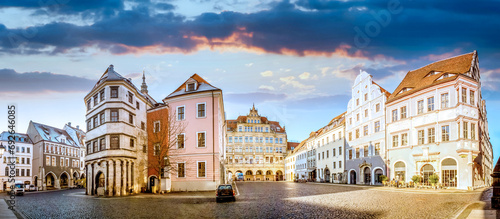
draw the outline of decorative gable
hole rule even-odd
[[[186,81],[185,86],[185,91],[188,92],[192,91],[196,91],[198,86],[196,85],[198,85],[197,81],[192,78],[190,78]]]

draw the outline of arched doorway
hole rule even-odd
[[[248,181],[253,181],[253,172],[251,170],[247,170],[245,174],[245,180]]]
[[[283,181],[283,174],[279,169],[276,173],[276,181]]]
[[[429,175],[430,176],[434,174],[434,167],[428,163],[421,168],[421,174],[423,178],[423,184],[426,185],[430,185],[429,179]]]
[[[267,170],[269,171],[266,171],[266,181],[272,180],[273,178],[273,174],[271,170]]]
[[[241,170],[237,170],[235,174],[235,180],[238,181],[242,181],[244,180],[244,176]]]
[[[94,194],[98,194],[97,191],[97,189],[101,187],[105,187],[105,178],[104,173],[99,171],[96,175],[95,180],[95,189]]]
[[[326,182],[330,182],[330,171],[327,167],[324,172],[326,172],[324,174],[325,176],[325,180]]]
[[[349,184],[356,184],[356,172],[353,170],[351,170],[350,173],[350,180]]]
[[[406,170],[405,163],[401,161],[399,161],[394,164],[394,166],[395,176],[397,180],[405,182]]]
[[[371,171],[369,167],[365,167],[363,170],[364,180],[364,184],[368,185],[371,184]]]
[[[47,190],[54,189],[55,183],[55,175],[54,177],[53,173],[48,173],[46,176],[46,181],[45,179],[46,185]]]
[[[446,158],[448,159],[444,159],[441,163],[441,167],[442,175],[441,177],[443,185],[447,187],[457,187],[457,163],[454,159],[450,158]]]
[[[148,186],[148,192],[155,193],[156,193],[158,181],[158,178],[157,177],[153,175],[154,176],[150,176]]]
[[[59,184],[60,182],[60,187],[63,188],[67,188],[69,184],[69,178],[67,173],[65,172],[63,172],[60,177]]]
[[[377,168],[374,172],[374,180],[375,184],[381,184],[382,182],[380,180],[380,176],[384,174],[383,173],[382,169]]]
[[[261,170],[257,170],[256,173],[256,179],[257,181],[261,181],[262,180],[263,181],[264,180],[263,176],[264,178],[263,173],[263,171]]]

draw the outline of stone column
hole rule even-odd
[[[116,193],[115,191],[116,196],[121,196],[122,194],[121,187],[122,189],[122,174],[123,176],[121,169],[121,160],[117,160],[115,163],[115,186],[114,186]]]
[[[120,190],[121,196],[126,195],[125,190],[126,177],[125,166],[124,168],[125,164],[125,161],[122,160],[120,163]]]
[[[126,188],[125,186],[126,190],[126,194],[127,194],[131,191],[129,189],[130,183],[130,174],[129,169],[130,171],[129,166],[129,161],[127,161],[126,164]]]

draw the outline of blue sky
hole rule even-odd
[[[85,114],[83,98],[110,64],[123,76],[130,78],[140,87],[140,72],[145,71],[151,95],[158,101],[164,98],[195,72],[215,86],[223,89],[227,119],[232,119],[247,113],[254,102],[261,114],[286,126],[289,140],[304,140],[310,132],[327,124],[330,119],[346,110],[353,80],[361,69],[373,75],[375,81],[392,93],[407,72],[438,60],[478,50],[482,83],[482,95],[487,105],[490,135],[497,161],[500,141],[500,115],[494,114],[500,110],[500,40],[500,1],[444,1],[424,0],[420,1],[302,0],[295,1],[195,0],[180,1],[172,0],[61,0],[47,1],[29,0],[25,1],[7,0],[0,3],[0,102],[3,106],[13,103],[18,106],[18,131],[25,133],[30,120],[61,127],[66,123],[84,126]],[[6,115],[6,107],[0,107],[0,115]],[[6,119],[1,119],[0,127],[7,127]]]

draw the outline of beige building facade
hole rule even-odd
[[[226,174],[229,179],[251,181],[281,181],[285,180],[284,174],[285,162],[285,157],[287,149],[287,137],[285,129],[276,121],[270,121],[265,117],[260,116],[254,105],[247,116],[240,116],[235,120],[227,120],[227,135],[226,158]]]

